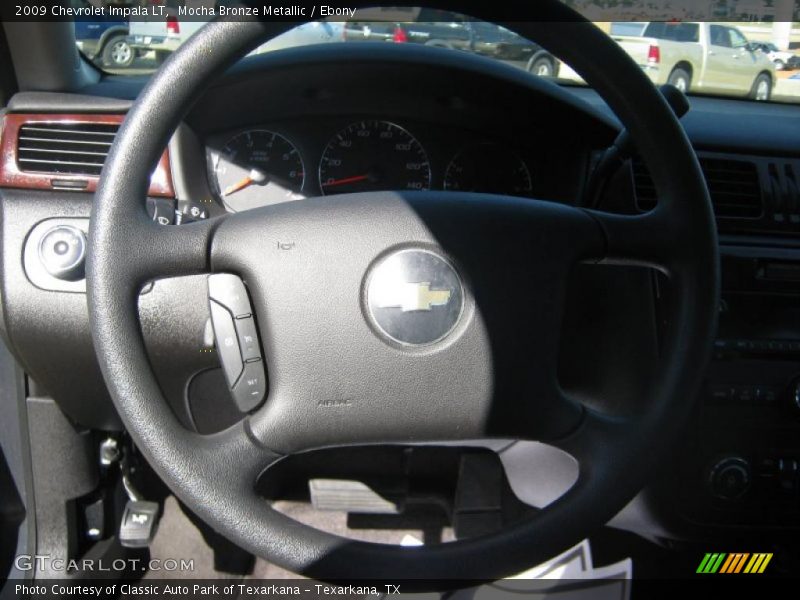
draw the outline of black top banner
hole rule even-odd
[[[4,0],[0,5],[0,21],[107,21],[156,20],[207,21],[217,18],[298,21],[320,20],[349,21],[425,22],[467,20],[471,2],[463,1],[436,2],[438,6],[448,6],[449,10],[420,8],[420,0],[408,2],[395,0],[384,3],[366,0],[343,1],[333,0],[318,3],[262,0]],[[781,22],[800,21],[800,0],[604,0],[562,0],[565,4],[576,10],[583,18],[593,21],[714,21],[737,22]],[[491,3],[493,20],[507,22],[552,20],[542,0],[503,0]]]

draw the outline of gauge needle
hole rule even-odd
[[[354,183],[366,180],[371,177],[368,175],[360,175],[328,181],[322,185],[322,187],[330,187],[349,184],[350,183]]]
[[[265,182],[267,178],[266,174],[256,169],[252,169],[248,175],[240,181],[229,186],[223,191],[223,196],[228,196],[241,190],[253,184],[259,184]]]

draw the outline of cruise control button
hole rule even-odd
[[[257,334],[254,319],[250,317],[235,319],[235,326],[238,336],[242,357],[245,362],[249,360],[261,357]]]
[[[214,300],[226,308],[236,317],[250,316],[252,311],[246,290],[243,283],[240,278],[234,275],[221,273],[210,275],[208,279],[209,296]]]
[[[231,313],[217,303],[211,300],[210,305],[213,326],[218,352],[229,387],[233,387],[242,372],[243,364]]]
[[[266,379],[262,361],[257,361],[245,363],[243,372],[238,382],[233,389],[233,398],[241,412],[249,412],[259,405],[264,397],[266,390]]]

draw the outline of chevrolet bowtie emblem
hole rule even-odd
[[[405,346],[423,346],[439,342],[455,330],[464,313],[465,297],[463,284],[454,266],[434,250],[410,248],[393,252],[373,265],[366,275],[366,288],[361,300],[365,302],[365,315],[373,326],[377,334],[391,343],[399,343]]]
[[[448,304],[453,293],[449,290],[431,290],[429,282],[420,282],[416,283],[404,283],[393,286],[381,291],[375,301],[376,305],[380,308],[400,308],[402,312],[419,311],[430,311],[435,306],[444,306]]]

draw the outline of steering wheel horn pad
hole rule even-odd
[[[287,203],[176,227],[158,227],[147,218],[144,204],[148,178],[170,136],[199,93],[247,51],[288,28],[291,24],[213,21],[186,41],[151,79],[129,113],[112,146],[95,198],[86,273],[90,318],[97,355],[116,408],[137,446],[175,494],[213,527],[241,547],[289,569],[318,579],[495,579],[518,572],[576,543],[591,529],[607,521],[636,494],[687,418],[712,346],[719,289],[719,260],[713,211],[695,154],[669,107],[636,64],[602,32],[555,0],[541,1],[543,22],[502,24],[537,41],[571,64],[607,101],[633,137],[660,193],[657,209],[643,215],[617,215],[541,201],[487,195],[438,192],[389,192],[334,196]],[[569,451],[580,463],[579,479],[567,493],[537,514],[492,535],[430,547],[404,548],[348,540],[307,527],[275,511],[256,493],[255,482],[268,466],[288,454],[326,446],[488,438],[543,440]],[[236,273],[245,281],[253,299],[270,380],[269,398],[258,410],[223,432],[205,437],[183,428],[169,409],[149,364],[137,316],[137,293],[146,280],[210,272]],[[654,266],[668,275],[673,292],[659,364],[645,414],[615,419],[589,410],[563,394],[556,377],[562,306],[570,268],[584,261]],[[458,315],[433,337],[387,336],[370,312],[369,283],[381,262],[404,251],[430,252],[451,267],[461,286]],[[382,307],[433,320],[458,290],[452,280],[426,281],[420,275],[399,282],[414,286],[401,300],[381,300]],[[422,4],[482,18],[490,9],[443,0]],[[528,2],[509,2],[509,9],[529,10]]]
[[[214,232],[211,248],[211,268],[241,273],[253,296],[270,373],[274,373],[267,402],[250,420],[253,433],[263,444],[284,454],[329,445],[493,438],[558,439],[573,430],[581,418],[580,406],[564,398],[554,377],[561,309],[570,265],[602,255],[605,234],[594,220],[581,210],[553,203],[489,196],[429,192],[404,194],[387,192],[334,196],[273,206],[226,218]],[[361,299],[370,273],[388,256],[421,250],[450,259],[464,277],[464,308],[453,332],[434,343],[418,346],[391,344],[377,336]],[[431,281],[410,282],[430,286]]]

